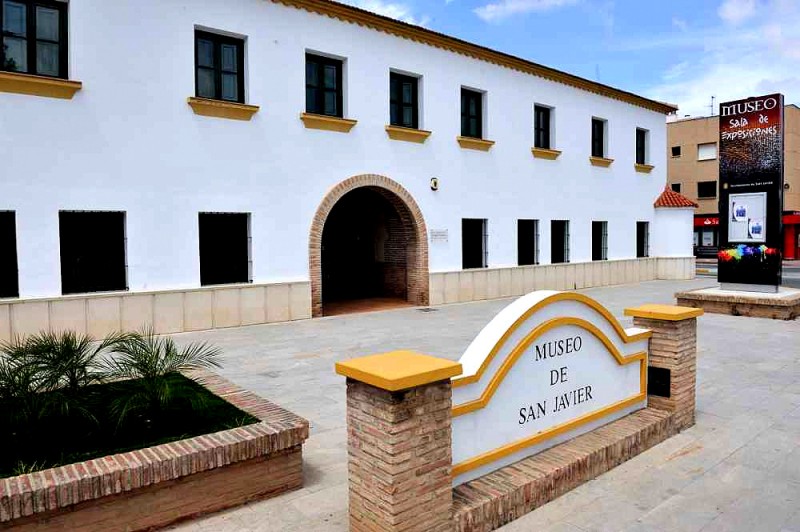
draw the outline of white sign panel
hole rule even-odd
[[[646,376],[649,330],[633,328],[625,330],[603,306],[584,295],[572,292],[538,291],[522,297],[504,309],[482,330],[460,359],[465,372],[453,381],[453,483],[457,485],[534,454],[646,406]]]
[[[431,242],[440,242],[444,243],[448,242],[448,229],[438,230],[434,230],[433,228],[430,232],[430,238]]]

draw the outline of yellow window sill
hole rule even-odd
[[[300,118],[303,122],[306,128],[347,133],[357,124],[357,120],[348,119],[323,115],[308,113],[301,113]]]
[[[542,159],[553,160],[557,159],[561,154],[562,152],[558,150],[541,148],[532,147],[531,151],[534,157]]]
[[[390,125],[386,125],[385,129],[390,139],[394,140],[418,143],[424,143],[431,134],[431,131],[422,130]]]
[[[13,72],[0,72],[0,92],[5,92],[63,99],[72,99],[75,93],[82,88],[82,82],[57,78],[25,74]]]
[[[654,169],[653,165],[635,163],[635,168],[636,172],[643,173],[650,173]]]
[[[458,136],[457,141],[461,148],[468,149],[483,151],[489,151],[495,143],[495,141],[480,139],[469,137]]]
[[[593,156],[589,158],[590,162],[593,166],[602,167],[609,167],[615,160],[607,158],[601,157],[593,157]]]
[[[193,110],[196,115],[231,119],[249,121],[255,113],[259,111],[259,106],[238,103],[204,98],[190,97],[186,100]]]

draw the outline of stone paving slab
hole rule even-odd
[[[698,319],[698,412],[695,426],[501,529],[511,531],[577,532],[615,530],[638,531],[751,531],[800,532],[800,323],[709,314]],[[409,349],[456,360],[482,327],[511,299],[439,306],[434,312],[422,312],[414,308],[176,335],[178,342],[205,340],[220,346],[225,354],[223,376],[311,421],[311,435],[304,449],[306,485],[301,490],[187,523],[175,528],[182,532],[285,531],[347,531],[347,461],[345,418],[345,381],[333,371],[335,361],[397,349]],[[674,293],[716,285],[711,278],[691,281],[657,281],[581,291],[606,305],[627,327],[631,321],[623,316],[623,308],[648,303],[674,304]]]

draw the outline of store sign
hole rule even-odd
[[[720,147],[719,151],[720,215],[720,250],[718,254],[718,280],[729,288],[759,291],[776,291],[781,282],[784,138],[783,127],[783,95],[776,94],[720,104]]]
[[[536,291],[520,298],[501,311],[475,338],[459,361],[464,369],[462,375],[453,380],[453,482],[457,485],[539,452],[646,406],[647,349],[650,331],[642,329],[623,329],[606,308],[584,295],[572,292]]]

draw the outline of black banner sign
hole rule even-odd
[[[759,291],[775,291],[781,283],[782,267],[782,230],[784,145],[783,122],[783,97],[780,93],[720,104],[719,127],[720,131],[719,152],[719,207],[720,219],[718,265],[718,280],[725,285],[750,285],[729,288]]]

